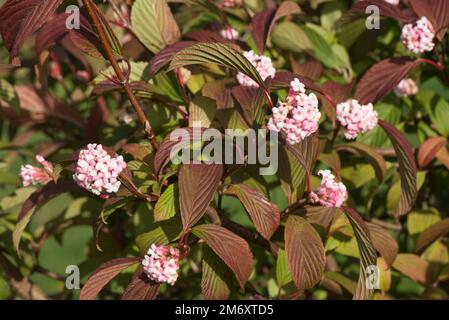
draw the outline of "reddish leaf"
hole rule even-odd
[[[449,218],[445,218],[432,225],[420,234],[417,240],[416,247],[416,251],[419,252],[423,251],[426,247],[439,238],[443,236],[449,232]]]
[[[404,23],[409,23],[414,21],[417,17],[412,12],[401,10],[399,6],[390,4],[383,0],[363,0],[355,3],[348,12],[345,13],[338,23],[343,24],[349,23],[360,18],[363,18],[369,16],[366,12],[367,7],[373,5],[379,8],[380,16],[385,17],[392,18]]]
[[[324,247],[320,237],[311,224],[304,219],[298,216],[290,215],[288,218],[285,229],[285,249],[289,268],[294,282],[298,289],[304,290],[313,287],[322,280],[326,260]]]
[[[420,64],[420,60],[416,60],[409,57],[397,57],[384,60],[376,64],[369,69],[358,83],[354,96],[361,104],[374,103],[386,96],[389,93],[396,88],[400,81],[412,70]]]
[[[398,253],[398,245],[395,239],[391,236],[389,232],[380,226],[373,223],[369,223],[367,224],[372,240],[372,242],[375,248],[382,256],[385,260],[389,267],[392,265]]]
[[[170,160],[170,154],[176,154],[176,152],[187,146],[192,142],[197,141],[201,139],[201,135],[204,129],[198,127],[198,134],[194,134],[194,128],[181,128],[175,130],[170,134],[166,137],[159,147],[155,155],[154,162],[154,167],[156,174],[160,174],[163,169],[168,163]]]
[[[449,28],[449,2],[446,0],[410,0],[409,2],[414,11],[421,17],[423,16],[427,17],[434,27],[434,30],[437,32],[437,36],[441,42],[445,35],[447,28]]]
[[[224,300],[228,299],[230,292],[232,272],[214,252],[207,246],[203,247],[202,268],[201,290],[206,300]]]
[[[98,294],[102,289],[108,283],[122,271],[135,264],[140,263],[141,258],[137,257],[130,257],[128,258],[120,258],[108,261],[95,270],[93,274],[89,278],[85,284],[82,288],[80,294],[80,300],[95,300]]]
[[[82,13],[80,16],[80,29],[73,29],[71,30],[67,28],[66,23],[69,14],[65,13],[62,13],[47,21],[42,27],[36,35],[36,41],[35,50],[38,56],[43,51],[66,36],[70,33],[75,33],[79,36],[73,39],[77,40],[79,38],[85,38],[84,43],[83,41],[84,46],[90,46],[89,52],[102,51],[101,43],[92,30],[88,20]],[[94,56],[102,57],[101,56],[100,52]],[[80,43],[75,41],[74,41],[75,45]],[[83,49],[83,46],[78,46],[82,49]]]
[[[242,86],[234,86],[231,91],[233,96],[238,103],[242,108],[243,114],[248,123],[253,124],[253,123],[260,124],[263,120],[265,115],[263,107],[264,103],[266,102],[263,88],[257,88]]]
[[[280,212],[278,207],[274,204],[268,201],[264,195],[248,186],[243,184],[236,185],[232,185],[227,191],[227,193],[238,197],[244,206],[251,218],[258,232],[266,239],[270,239],[271,237],[278,227],[280,222]]]
[[[181,50],[194,44],[196,42],[190,41],[180,41],[163,49],[154,56],[150,62],[151,66],[149,71],[151,76],[153,76],[158,73],[161,69],[165,67],[174,55]]]
[[[446,147],[442,147],[439,152],[437,152],[436,156],[438,160],[442,162],[444,166],[449,169],[449,152],[447,148]]]
[[[429,284],[432,274],[429,263],[425,260],[418,256],[414,254],[399,253],[393,264],[393,267],[405,275],[418,282],[425,285]]]
[[[277,10],[273,8],[268,8],[264,10],[255,14],[252,19],[251,24],[251,29],[253,38],[259,51],[259,52],[263,54],[268,36],[269,28]]]
[[[160,287],[160,284],[155,283],[149,280],[148,276],[143,272],[142,273],[142,268],[139,268],[134,274],[132,279],[122,296],[122,300],[154,300],[156,297]]]
[[[287,71],[278,71],[273,79],[269,78],[267,81],[267,85],[268,85],[270,89],[278,89],[286,87],[289,87],[291,82],[296,78],[297,78],[304,84],[306,88],[317,92],[322,93],[322,89],[311,80],[307,78],[291,72]]]
[[[330,227],[335,217],[336,212],[336,208],[331,208],[319,206],[311,206],[307,205],[309,206],[305,206],[298,210],[297,214],[302,216],[310,223],[316,227],[318,227],[318,231],[322,230],[324,235],[327,235]]]
[[[422,168],[426,167],[436,156],[439,151],[445,146],[447,142],[445,138],[437,136],[438,137],[432,137],[428,139],[420,146],[417,157],[419,167]]]
[[[323,71],[323,68],[321,64],[318,60],[312,59],[308,60],[307,62],[303,63],[302,64],[296,61],[292,55],[290,55],[290,61],[292,68],[293,72],[300,75],[315,81],[319,79]]]
[[[206,82],[202,89],[202,95],[210,98],[216,101],[217,109],[224,109],[233,108],[234,104],[232,97],[231,89],[226,87],[226,81],[217,80],[219,81]]]
[[[182,165],[179,174],[179,191],[181,215],[184,228],[187,229],[193,226],[203,215],[207,209],[220,182],[223,175],[223,165],[219,164],[207,164],[194,164]]]
[[[10,52],[11,60],[15,64],[20,64],[20,61],[18,57],[20,47],[26,39],[40,28],[53,14],[62,2],[62,0],[7,0],[0,9],[0,32],[2,35],[4,44]]]
[[[241,287],[243,288],[249,277],[252,271],[253,257],[247,242],[227,229],[217,225],[207,224],[209,225],[201,225],[192,229],[192,233],[206,242],[206,243],[226,264],[234,273]]]
[[[369,299],[373,293],[372,289],[367,287],[366,274],[367,268],[371,266],[376,266],[377,262],[377,255],[371,239],[371,236],[368,227],[360,215],[354,210],[348,207],[342,207],[342,209],[345,213],[353,229],[356,238],[360,256],[360,266],[359,279],[356,292],[353,298],[359,300]]]
[[[410,144],[403,134],[391,124],[380,119],[378,124],[382,127],[389,137],[397,155],[399,166],[399,172],[401,184],[401,191],[399,203],[394,213],[395,216],[400,216],[406,214],[412,209],[418,195],[417,184],[417,168],[412,148]]]

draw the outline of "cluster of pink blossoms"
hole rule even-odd
[[[345,139],[354,139],[360,134],[366,132],[375,128],[378,122],[378,118],[377,113],[373,108],[373,104],[362,105],[356,100],[351,100],[337,105],[337,118],[341,125],[346,128],[345,135]]]
[[[394,92],[395,92],[396,96],[401,97],[399,98],[416,95],[418,92],[418,87],[416,83],[413,79],[407,78],[409,79],[404,79],[399,83]]]
[[[231,27],[228,27],[221,29],[220,32],[219,32],[221,36],[222,37],[227,40],[237,40],[239,37],[239,35],[238,31]]]
[[[74,180],[82,187],[91,192],[104,198],[107,198],[110,193],[117,192],[121,184],[118,179],[119,175],[127,166],[122,156],[112,157],[106,152],[100,144],[89,144],[86,149],[81,150],[78,157],[76,172],[73,176]]]
[[[309,198],[312,203],[321,204],[319,205],[331,208],[335,207],[337,208],[341,207],[346,200],[348,196],[346,186],[341,182],[336,182],[335,177],[330,170],[322,170],[317,173],[322,176],[321,186],[315,191],[310,193]]]
[[[251,51],[242,52],[249,61],[256,69],[260,75],[263,80],[265,80],[269,77],[274,77],[276,72],[275,68],[273,66],[272,62],[270,58],[265,56],[260,56],[256,54],[251,50]],[[253,87],[257,87],[259,86],[256,82],[246,75],[240,72],[237,75],[237,80],[242,86]]]
[[[142,261],[143,269],[146,274],[147,274],[148,278],[156,282],[161,283],[165,282],[173,286],[178,277],[179,261],[180,253],[179,255],[179,250],[170,246],[157,246],[153,243]]]
[[[433,41],[435,36],[434,29],[431,23],[426,17],[423,17],[417,21],[415,25],[407,24],[403,27],[401,37],[402,41],[408,50],[416,54],[419,54],[425,52],[432,51],[435,45]]]
[[[54,169],[52,164],[44,159],[41,155],[36,155],[36,161],[41,164],[43,168],[36,167],[29,164],[21,167],[20,175],[24,188],[30,185],[45,184],[52,180],[53,169]]]
[[[289,144],[295,144],[299,142],[317,131],[319,126],[319,122],[321,115],[318,108],[318,100],[314,92],[307,95],[304,84],[299,81],[296,77],[291,83],[291,87],[285,102],[279,102],[277,107],[272,108],[273,116],[269,121],[267,126],[269,130],[280,132],[284,133]]]
[[[223,7],[228,8],[232,8],[242,4],[242,0],[223,0],[222,4],[220,5]]]

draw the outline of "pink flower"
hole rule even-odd
[[[237,31],[231,27],[227,27],[220,30],[220,34],[224,39],[231,40],[236,40],[239,38],[239,34],[238,31]]]
[[[417,21],[415,25],[407,24],[403,27],[401,37],[402,41],[408,50],[416,54],[432,51],[435,45],[433,41],[435,36],[434,29],[432,25],[426,17],[423,17]]]
[[[399,83],[394,92],[395,92],[396,96],[401,97],[399,98],[415,95],[418,93],[418,87],[416,83],[413,79],[407,78],[409,79],[404,79]]]
[[[319,126],[319,122],[321,115],[318,108],[318,100],[315,94],[311,92],[308,96],[305,92],[305,86],[297,78],[291,82],[291,87],[285,102],[279,102],[277,107],[272,108],[273,115],[267,125],[268,129],[285,134],[287,142],[294,145],[317,131]]]
[[[360,105],[357,100],[350,100],[346,102],[337,105],[337,118],[341,125],[346,128],[345,137],[347,139],[355,139],[359,134],[364,133],[375,128],[378,122],[377,112],[373,110],[373,106],[371,103],[366,105]]]
[[[165,282],[173,286],[176,281],[178,277],[179,261],[179,250],[170,246],[157,246],[154,244],[152,244],[144,258],[142,262],[144,272],[147,274],[148,278],[156,282],[161,283]]]
[[[232,8],[242,4],[242,0],[223,0],[222,4],[220,5],[223,7],[228,8]]]
[[[45,160],[41,155],[36,155],[36,161],[40,163],[44,167],[42,168],[36,167],[29,164],[21,167],[21,171],[20,175],[24,188],[30,185],[45,184],[52,180],[53,170],[53,165]]]
[[[73,177],[76,182],[82,187],[91,192],[102,197],[107,198],[110,193],[117,192],[121,184],[118,179],[119,175],[127,166],[122,156],[112,157],[106,152],[100,144],[89,144],[86,149],[81,150],[78,157],[76,172]]]
[[[249,61],[257,70],[264,81],[269,77],[274,77],[276,72],[275,68],[273,66],[272,62],[270,58],[265,56],[260,56],[256,54],[252,51],[243,52],[244,55]],[[237,80],[242,86],[255,87],[260,86],[256,82],[246,75],[240,72],[237,75]]]
[[[335,177],[330,170],[322,170],[317,173],[322,176],[322,181],[320,187],[314,192],[310,192],[309,199],[312,203],[316,203],[326,207],[332,208],[334,207],[339,208],[346,200],[348,196],[346,187],[343,183],[335,181]]]

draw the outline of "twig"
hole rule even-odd
[[[130,101],[132,106],[137,114],[139,120],[143,126],[146,134],[152,145],[155,150],[159,149],[158,148],[158,144],[155,138],[155,135],[148,120],[143,110],[134,93],[129,85],[128,80],[125,76],[119,64],[115,58],[108,38],[106,32],[97,15],[95,10],[98,10],[92,0],[82,0],[93,23],[98,34],[100,40],[117,78],[128,97]]]

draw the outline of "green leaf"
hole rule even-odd
[[[178,41],[181,37],[179,28],[165,0],[136,0],[132,8],[131,17],[133,30],[141,42],[153,53],[157,53],[168,45],[172,44]]]
[[[16,92],[14,88],[9,82],[4,79],[0,79],[0,103],[2,102],[9,106],[10,107],[15,111],[19,111],[20,105],[18,97]]]
[[[173,70],[184,66],[191,65],[213,63],[239,71],[248,76],[262,87],[265,87],[263,81],[255,67],[238,51],[230,45],[218,42],[212,42],[210,43],[198,43],[183,49],[174,55],[170,63],[169,70]]]
[[[231,279],[232,275],[231,271],[215,253],[207,246],[203,246],[202,271],[201,290],[206,300],[227,300],[231,291]]]
[[[359,154],[371,163],[373,167],[376,172],[376,176],[379,181],[382,182],[387,174],[387,165],[383,157],[379,154],[372,148],[362,143],[358,142],[352,142],[350,143],[336,146],[337,151],[344,150]]]
[[[313,48],[313,53],[314,57],[322,62],[327,68],[337,69],[341,67],[347,67],[347,64],[338,56],[337,56],[332,48],[324,38],[316,31],[309,26],[303,26],[302,29],[307,36]]]
[[[242,289],[243,288],[252,271],[253,261],[253,257],[247,242],[227,229],[217,225],[205,224],[203,225],[199,225],[192,229],[192,233],[204,241],[226,264],[234,273]]]
[[[145,233],[139,235],[136,239],[136,243],[139,248],[141,253],[145,253],[149,247],[153,244],[160,245],[166,245],[175,240],[179,237],[182,231],[182,226],[179,219],[173,219],[165,221],[154,224],[151,230]]]
[[[439,211],[433,208],[426,210],[418,211],[414,211],[407,215],[407,225],[408,233],[412,236],[418,235],[429,227],[441,220]]]
[[[272,36],[272,41],[274,45],[280,48],[300,53],[301,52],[312,52],[313,50],[312,44],[306,34],[301,27],[292,22],[286,21],[278,25],[274,30]]]
[[[284,250],[280,248],[278,251],[278,254],[276,264],[276,279],[279,287],[282,287],[292,281],[292,277],[290,272],[288,266],[286,255]]]
[[[296,216],[290,215],[286,223],[285,232],[285,249],[289,268],[294,282],[298,289],[306,290],[313,287],[321,281],[325,266],[325,252],[322,240],[312,225],[303,218]]]
[[[157,202],[154,209],[154,222],[158,222],[170,219],[178,213],[180,212],[179,205],[179,192],[177,183],[173,183],[167,187],[162,195]]]
[[[217,108],[215,101],[209,98],[201,96],[197,96],[190,102],[189,109],[189,127],[196,127],[209,128],[214,118]]]

